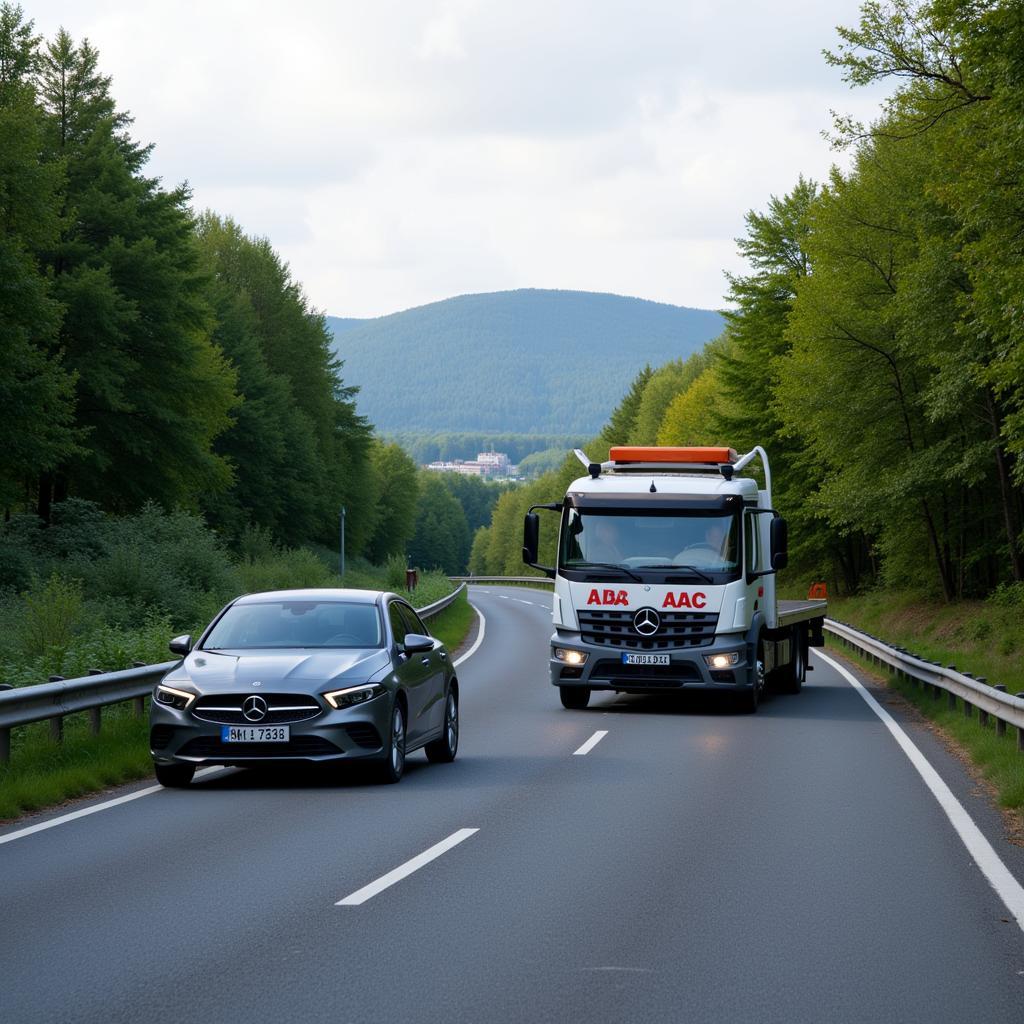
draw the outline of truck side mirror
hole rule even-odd
[[[532,566],[537,562],[539,545],[539,517],[537,513],[531,512],[525,515],[524,522],[523,545],[523,561],[527,564]]]
[[[788,561],[788,528],[785,519],[777,515],[772,518],[770,525],[770,544],[772,569],[779,570],[786,568]]]

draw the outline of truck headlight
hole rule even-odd
[[[155,700],[159,703],[173,708],[180,711],[186,710],[195,700],[197,695],[162,684],[158,684],[155,693]]]
[[[575,666],[582,666],[588,661],[588,653],[572,649],[566,649],[557,647],[553,650],[555,659],[568,665]]]
[[[328,692],[323,694],[324,699],[335,709],[344,709],[358,704],[367,702],[383,692],[383,688],[380,684],[375,683],[349,687],[335,691]]]
[[[727,669],[736,665],[740,659],[740,652],[733,652],[719,653],[704,655],[704,659],[709,668],[714,669]]]

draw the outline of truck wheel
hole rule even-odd
[[[749,691],[741,691],[737,696],[738,708],[741,713],[753,714],[757,712],[759,706],[761,695],[765,685],[764,654],[762,645],[759,641],[756,658],[753,684]]]
[[[564,708],[572,710],[580,710],[585,709],[588,705],[591,693],[590,688],[560,686],[559,689],[560,700]]]
[[[806,648],[804,638],[797,634],[793,644],[794,649],[791,661],[778,671],[776,686],[778,692],[788,694],[796,694],[800,692],[806,675]]]

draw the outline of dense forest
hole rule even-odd
[[[643,366],[690,354],[722,330],[721,314],[612,295],[566,291],[526,289],[488,294],[465,295],[361,323],[342,321],[335,332],[338,352],[344,355],[347,379],[360,387],[360,408],[382,432],[450,433],[590,435],[598,428],[605,413],[621,396],[623,385]]]
[[[641,373],[591,448],[597,458],[613,443],[728,443],[742,451],[759,442],[772,454],[776,504],[790,521],[792,563],[787,585],[822,577],[846,593],[881,584],[949,600],[997,593],[1001,600],[1024,601],[1022,527],[1024,484],[1024,152],[1024,17],[1019,0],[940,0],[864,3],[858,27],[839,30],[841,44],[827,59],[853,85],[890,80],[895,88],[872,125],[837,118],[832,142],[851,153],[850,167],[819,183],[799,178],[790,192],[749,213],[740,247],[750,272],[730,279],[725,331],[697,355]],[[573,459],[557,471],[499,501],[491,525],[476,534],[471,564],[477,572],[520,572],[521,514],[531,502],[557,499],[580,470]]]
[[[323,315],[313,309],[268,240],[248,238],[232,220],[210,213],[192,214],[187,187],[167,188],[144,172],[151,149],[132,138],[130,115],[118,109],[95,47],[62,31],[44,43],[16,4],[0,5],[0,291],[0,390],[5,442],[0,452],[0,504],[6,521],[25,513],[45,526],[69,499],[85,500],[109,514],[131,514],[147,502],[199,512],[222,539],[232,543],[254,528],[280,544],[336,543],[339,510],[346,507],[349,553],[385,559],[403,552],[413,532],[418,487],[415,465],[396,445],[379,442],[356,404],[356,389],[345,382]],[[0,566],[0,586],[23,586],[22,560],[11,554]],[[5,547],[17,546],[18,530],[6,529]]]

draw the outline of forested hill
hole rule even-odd
[[[645,364],[657,365],[692,354],[720,332],[724,323],[718,313],[608,294],[532,289],[461,296],[364,322],[328,317],[347,382],[359,386],[359,410],[382,431],[484,431],[589,435],[596,432]]]

